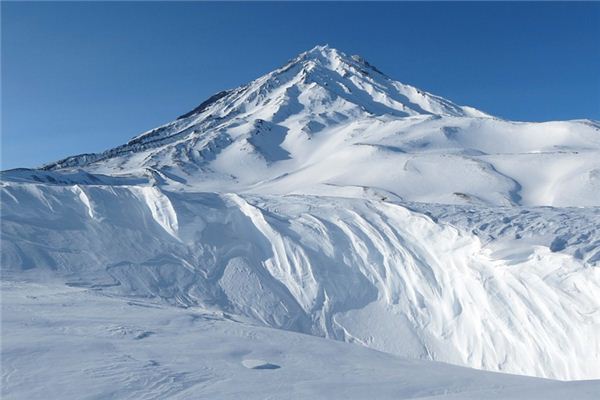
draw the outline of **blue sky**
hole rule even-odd
[[[73,154],[100,151],[124,143],[132,136],[171,120],[189,110],[215,92],[243,84],[279,66],[298,53],[320,44],[328,44],[350,54],[360,54],[393,78],[466,105],[471,105],[502,118],[534,121],[583,118],[600,119],[600,3],[168,3],[2,3],[2,168],[33,167]]]

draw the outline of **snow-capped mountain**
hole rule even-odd
[[[600,125],[591,121],[528,123],[504,121],[469,107],[461,107],[447,100],[393,80],[359,57],[351,56],[325,46],[319,46],[296,57],[282,67],[242,87],[218,93],[176,120],[135,137],[126,144],[102,153],[75,156],[44,166],[44,170],[77,173],[79,169],[92,174],[135,177],[166,187],[208,191],[280,194],[329,194],[356,197],[368,187],[388,198],[449,204],[465,204],[575,206],[600,205]],[[37,178],[44,180],[46,175],[37,172]]]
[[[436,360],[481,369],[563,379],[600,379],[600,124],[589,120],[536,123],[505,121],[393,80],[363,59],[319,45],[245,86],[220,92],[176,120],[135,137],[126,144],[99,154],[76,155],[38,168],[2,172],[2,279],[62,283],[114,296],[225,313],[262,325],[350,342],[413,359]]]
[[[301,54],[282,67],[244,86],[215,94],[191,111],[181,116],[177,120],[137,136],[124,145],[101,154],[74,156],[49,165],[45,169],[54,169],[68,167],[82,167],[98,161],[155,148],[162,148],[170,144],[183,146],[189,152],[206,150],[208,145],[249,138],[261,128],[261,124],[269,122],[263,129],[268,129],[277,124],[287,131],[298,128],[307,134],[346,121],[378,116],[404,117],[429,115],[452,116],[486,116],[477,110],[458,106],[449,101],[392,80],[358,56],[349,57],[338,51],[327,46],[319,46]],[[144,160],[143,166],[154,166],[161,154],[152,150],[150,159]],[[264,154],[267,161],[276,161],[278,155]],[[167,161],[183,160],[185,154],[173,154],[174,158]],[[197,163],[199,158],[189,157],[186,161]]]

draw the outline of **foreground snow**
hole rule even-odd
[[[51,284],[42,285],[23,282],[6,281],[2,283],[3,317],[2,399],[8,399],[163,399],[241,399],[285,398],[290,399],[397,399],[426,398],[461,399],[595,399],[600,389],[600,381],[562,382],[484,372],[433,362],[408,360],[362,347],[254,325],[222,313],[193,308],[176,308],[144,300],[107,297],[94,291]]]

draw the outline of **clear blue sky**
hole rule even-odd
[[[533,121],[584,118],[600,120],[600,3],[243,3],[2,3],[2,168],[32,167],[73,154],[100,151],[123,143],[138,133],[171,120],[189,110],[217,91],[241,85],[279,66],[298,53],[319,44],[328,44],[350,54],[359,54],[392,77],[460,103],[474,106],[502,118]]]

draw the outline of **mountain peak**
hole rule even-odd
[[[191,111],[180,116],[177,120],[143,133],[123,145],[100,154],[89,154],[71,157],[46,166],[46,170],[70,167],[79,167],[105,160],[124,157],[129,160],[130,154],[156,149],[157,154],[172,148],[173,142],[194,148],[217,145],[224,146],[231,140],[235,141],[245,129],[256,133],[260,130],[253,125],[255,121],[264,121],[268,130],[284,136],[284,132],[311,130],[316,126],[332,128],[341,124],[373,118],[390,120],[416,116],[483,117],[487,115],[474,109],[457,105],[448,100],[394,80],[384,74],[360,56],[351,56],[328,45],[319,45],[300,54],[283,66],[247,84],[234,89],[222,91],[210,97]],[[257,147],[258,138],[249,141],[249,146]],[[172,159],[176,164],[180,154]],[[286,153],[276,152],[279,156],[284,157]]]
[[[299,57],[318,59],[327,58],[337,57],[341,57],[345,56],[344,53],[334,48],[329,46],[327,43],[323,45],[317,45],[311,49],[299,54]]]
[[[332,48],[327,44],[322,44],[324,45],[317,45],[315,46],[311,49],[305,52],[306,53],[313,53],[311,54],[318,53],[323,53],[329,51],[340,52],[336,49]]]
[[[303,64],[312,68],[323,68],[337,72],[348,74],[351,71],[362,71],[363,75],[369,70],[373,71],[383,76],[386,76],[379,70],[370,64],[362,57],[358,55],[354,55],[350,56],[343,52],[326,44],[324,45],[318,45],[307,51],[301,53],[289,63],[286,66],[297,64]]]

